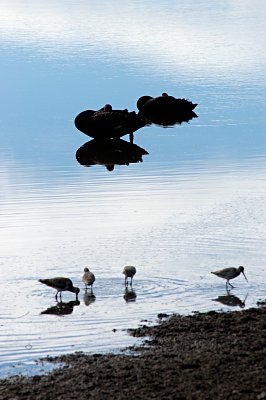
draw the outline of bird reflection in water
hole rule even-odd
[[[143,96],[138,99],[137,103],[137,107],[139,110],[139,115],[144,119],[152,123],[165,127],[169,126],[173,126],[177,124],[181,125],[184,122],[188,122],[194,118],[198,117],[196,113],[192,110],[198,105],[186,99],[181,98],[177,98],[170,96],[166,93],[163,93],[162,96],[155,97],[147,96]]]
[[[48,308],[40,313],[41,314],[45,314],[61,316],[71,314],[73,311],[75,306],[79,306],[80,305],[80,301],[78,300],[74,300],[76,301],[62,302],[63,301],[57,302],[57,304],[56,305]]]
[[[76,158],[79,163],[84,166],[88,167],[96,165],[101,165],[105,166],[108,171],[114,170],[115,165],[128,165],[131,163],[137,163],[143,161],[142,156],[149,154],[146,150],[135,144],[126,141],[121,139],[111,139],[97,140],[93,139],[82,146],[77,150],[76,154]]]
[[[90,304],[95,302],[96,301],[96,297],[93,292],[92,289],[89,291],[86,290],[83,297],[84,303],[87,306],[91,305]]]
[[[126,302],[132,302],[136,301],[137,296],[136,292],[131,288],[133,287],[128,288],[130,287],[125,287],[124,297],[123,295],[123,297]]]
[[[235,307],[239,306],[237,307],[244,308],[245,306],[245,302],[247,298],[248,294],[245,297],[243,301],[238,297],[235,295],[230,294],[230,292],[228,289],[226,295],[219,296],[215,299],[212,300],[220,303],[226,306]]]

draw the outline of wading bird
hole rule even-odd
[[[247,281],[248,281],[245,275],[243,266],[239,266],[238,268],[232,267],[222,269],[217,271],[211,272],[213,274],[221,278],[226,279],[226,288],[229,284],[233,289],[233,287],[229,281],[232,279],[236,278],[238,276],[242,273]]]
[[[125,275],[125,285],[128,285],[128,278],[131,278],[130,284],[132,287],[132,282],[133,278],[136,273],[136,268],[133,266],[125,266],[123,270],[123,274]]]
[[[84,272],[83,277],[82,279],[85,285],[86,290],[87,292],[87,287],[90,286],[92,291],[93,282],[94,284],[95,280],[95,275],[91,272],[90,272],[88,268],[84,268]]]
[[[45,279],[41,279],[38,281],[50,287],[54,288],[57,292],[55,296],[55,297],[57,301],[57,296],[59,292],[59,296],[61,300],[61,292],[64,291],[68,291],[76,294],[76,299],[78,296],[79,291],[80,293],[80,289],[78,287],[74,287],[72,282],[71,279],[63,277],[54,277],[56,278]]]

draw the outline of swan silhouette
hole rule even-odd
[[[158,97],[144,96],[140,97],[137,101],[137,107],[139,111],[139,115],[143,118],[145,118],[151,122],[159,125],[168,126],[177,124],[181,124],[183,122],[187,122],[193,118],[197,117],[194,111],[193,111],[197,105],[197,104],[183,98],[176,98],[167,94],[168,93],[164,93]]]
[[[131,135],[129,140],[133,141],[133,133],[147,124],[147,121],[134,111],[130,113],[127,109],[123,110],[114,110],[110,104],[106,104],[104,107],[98,110],[87,110],[80,113],[75,117],[74,123],[77,129],[89,136],[96,139],[102,139],[119,138],[127,134]]]

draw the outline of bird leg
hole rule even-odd
[[[227,280],[226,285],[229,285],[232,287],[230,288],[234,288],[234,286],[228,281]],[[227,286],[227,287],[228,287],[229,286]]]
[[[132,132],[129,134],[130,144],[133,144],[134,136]]]

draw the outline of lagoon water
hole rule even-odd
[[[158,313],[188,313],[215,310],[239,310],[245,307],[256,307],[257,300],[266,298],[265,280],[266,276],[266,123],[265,110],[266,62],[265,3],[260,0],[215,3],[209,0],[198,1],[86,1],[0,1],[0,69],[1,73],[0,162],[0,279],[1,295],[0,318],[0,376],[29,372],[35,360],[45,356],[77,351],[94,352],[118,351],[137,342],[125,330],[145,323],[156,323]],[[77,162],[75,155],[78,148],[90,139],[75,128],[73,121],[78,112],[87,109],[97,109],[108,103],[119,109],[137,110],[136,101],[142,95],[159,96],[163,91],[198,103],[196,110],[198,117],[186,123],[169,128],[152,125],[136,131],[134,142],[149,153],[143,156],[143,162],[117,166],[110,172],[102,165],[84,167]],[[57,305],[54,291],[39,283],[37,279],[56,276],[68,276],[81,290],[78,303],[72,293],[63,293],[63,304]],[[212,270],[244,264],[248,282],[241,276],[234,281],[235,288],[227,294],[224,281],[210,274]],[[82,280],[83,268],[89,266],[96,277],[94,296],[85,296]],[[132,293],[125,294],[123,265],[135,265],[137,270]]]

